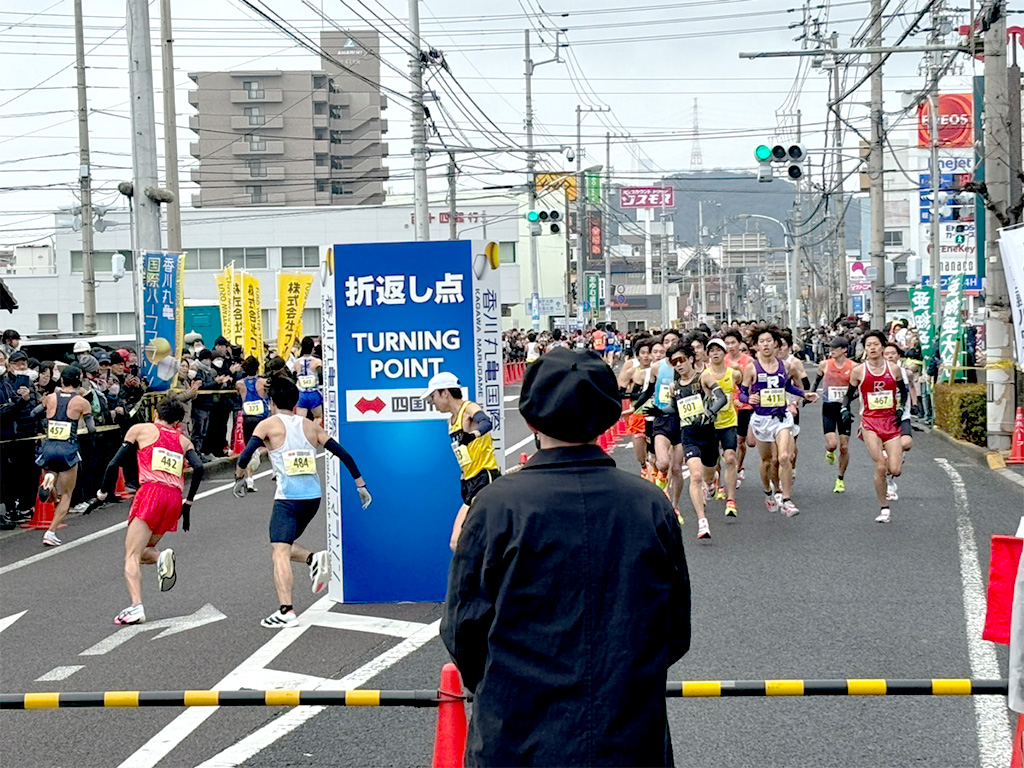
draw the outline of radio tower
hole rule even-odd
[[[690,162],[690,171],[702,171],[702,156],[699,133],[699,113],[698,98],[694,98],[693,103],[693,139]]]

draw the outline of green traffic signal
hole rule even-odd
[[[534,222],[538,222],[540,218],[540,215],[538,211],[532,210],[528,212],[527,217],[528,221],[532,223]]]
[[[772,148],[766,145],[759,145],[755,150],[755,156],[758,161],[761,162],[771,159],[772,155]]]

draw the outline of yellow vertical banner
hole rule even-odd
[[[243,346],[245,333],[244,293],[243,280],[243,273],[239,271],[232,271],[230,285],[229,332],[226,337],[232,345]]]
[[[233,276],[233,266],[229,264],[222,273],[215,276],[217,286],[218,300],[221,322],[221,333],[226,339],[230,339],[231,329],[231,287]],[[213,346],[211,339],[210,346]]]
[[[243,273],[244,305],[244,336],[243,351],[246,356],[252,355],[261,362],[261,370],[264,356],[260,284],[258,279],[249,273]]]
[[[288,360],[295,342],[302,337],[302,316],[313,276],[308,274],[278,272],[278,315],[277,354]]]

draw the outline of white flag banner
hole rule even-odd
[[[1008,291],[1010,311],[1011,312],[1017,364],[1024,364],[1024,226],[1001,230],[999,244]]]

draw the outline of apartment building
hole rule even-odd
[[[375,31],[321,32],[322,69],[301,71],[257,70],[189,73],[197,88],[189,92],[189,102],[199,113],[190,117],[189,125],[199,139],[191,144],[191,154],[201,162],[190,177],[201,189],[192,199],[193,207],[376,205],[385,202],[384,183],[390,175],[383,162],[389,150],[382,138],[388,123],[381,115],[388,104],[380,89],[379,37]]]

